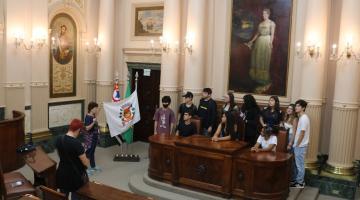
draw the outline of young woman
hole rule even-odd
[[[282,113],[280,109],[280,105],[279,98],[276,96],[271,96],[269,100],[268,107],[265,107],[262,112],[260,118],[260,122],[263,127],[270,127],[274,128],[274,132],[277,133],[280,126],[280,124],[283,118],[282,117]]]
[[[101,171],[101,169],[100,168],[96,166],[95,161],[95,156],[94,156],[97,143],[98,143],[99,132],[99,128],[96,116],[98,113],[98,104],[95,102],[90,102],[88,105],[88,112],[85,117],[84,123],[85,127],[85,135],[84,133],[86,155],[89,160],[90,160],[90,164],[91,168],[87,170],[88,174],[91,175],[96,171]]]
[[[222,107],[222,112],[220,113],[231,112],[234,118],[234,129],[235,135],[237,132],[237,125],[238,119],[239,109],[235,102],[235,98],[233,92],[229,91],[224,97],[224,101],[225,103]]]
[[[245,125],[244,136],[245,141],[249,143],[251,146],[255,145],[256,141],[257,138],[259,134],[258,127],[258,123],[260,114],[260,110],[255,99],[251,94],[246,94],[243,98],[244,103],[241,108],[241,112],[240,117],[242,117],[244,121]]]
[[[231,112],[226,112],[222,114],[221,122],[218,127],[213,137],[212,136],[212,141],[216,142],[219,141],[231,140],[235,139],[234,124],[234,118]]]
[[[276,151],[277,139],[277,138],[273,133],[274,130],[270,127],[265,127],[267,128],[263,128],[262,132],[258,139],[256,144],[251,149],[251,151],[256,152],[263,152],[272,151]]]
[[[284,119],[284,127],[288,132],[288,144],[287,149],[290,150],[292,149],[292,147],[294,139],[295,133],[294,135],[294,130],[296,130],[298,121],[298,119],[295,112],[295,104],[290,104],[287,109]]]

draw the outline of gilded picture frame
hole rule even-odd
[[[76,84],[77,42],[77,29],[76,24],[72,17],[65,13],[60,13],[55,16],[51,21],[50,26],[51,31],[49,44],[50,48],[50,55],[49,59],[50,63],[50,98],[55,98],[76,96]]]
[[[249,93],[262,96],[275,95],[286,98],[288,90],[288,79],[290,68],[290,56],[292,17],[294,0],[232,0],[232,6],[231,25],[230,53],[228,83],[228,89],[243,94]]]
[[[133,27],[133,32],[132,36],[135,37],[158,37],[162,35],[163,29],[163,24],[164,6],[161,4],[145,5],[147,4],[141,5],[136,4],[134,5],[133,6]]]

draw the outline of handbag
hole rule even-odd
[[[86,172],[85,170],[82,174],[80,171],[76,166],[75,164],[70,158],[67,151],[65,150],[64,145],[64,141],[65,135],[63,135],[61,139],[62,145],[63,146],[65,155],[70,162],[73,168],[76,172],[79,176],[80,175],[82,181],[82,185],[85,185],[88,181],[89,183],[89,178],[87,173]]]

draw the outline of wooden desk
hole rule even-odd
[[[18,200],[41,200],[41,199],[35,196],[31,195],[25,195]]]
[[[142,196],[124,191],[108,186],[101,184],[93,182],[89,182],[78,190],[77,193],[82,200],[116,200],[120,199],[133,200],[149,200],[153,198],[151,198]]]
[[[289,185],[291,173],[291,154],[279,152],[261,152],[257,153],[246,151],[234,159],[233,166],[233,175],[232,190],[234,195],[241,197],[263,199],[286,199],[289,192]]]
[[[149,176],[155,179],[160,180],[167,182],[171,182],[173,180],[172,175],[174,167],[175,169],[174,160],[174,147],[175,149],[174,141],[180,138],[178,136],[162,134],[158,134],[149,137],[150,146],[149,151],[149,157],[151,157],[149,165],[148,172]]]
[[[39,180],[40,179],[44,179],[45,183],[45,186],[56,190],[56,165],[57,163],[50,158],[43,150],[40,146],[38,146],[35,151],[34,151],[24,154],[24,158],[27,165],[32,169],[34,173],[35,181],[34,186]]]
[[[198,189],[214,194],[218,194],[225,197],[233,196],[243,198],[274,199],[284,199],[288,195],[289,189],[291,162],[291,155],[286,153],[277,152],[251,153],[246,143],[239,141],[227,141],[213,142],[207,137],[197,135],[185,138],[173,136],[157,135],[149,137],[150,144],[149,151],[149,177],[181,186],[189,188]]]
[[[175,141],[175,163],[173,183],[186,186],[210,191],[218,193],[226,197],[231,197],[231,191],[232,157],[241,150],[247,147],[247,143],[243,142],[227,141],[215,142],[211,141],[209,137],[198,135],[184,138]]]

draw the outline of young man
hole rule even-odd
[[[198,108],[198,115],[201,119],[203,129],[202,131],[203,135],[210,137],[212,133],[216,127],[217,111],[217,106],[215,101],[211,98],[212,92],[213,91],[209,88],[204,88],[202,93],[203,97],[200,101]]]
[[[171,134],[174,128],[175,120],[175,115],[174,113],[169,107],[171,100],[170,96],[164,96],[162,99],[162,101],[163,107],[160,108],[156,110],[156,111],[153,118],[154,122],[154,134]]]
[[[299,119],[298,124],[295,135],[295,138],[293,142],[295,162],[294,176],[295,178],[294,182],[291,185],[291,187],[302,188],[304,188],[305,184],[304,179],[305,171],[305,167],[304,162],[307,149],[309,141],[310,131],[310,120],[309,118],[305,113],[307,102],[301,99],[295,102],[295,110],[298,115]]]
[[[197,112],[197,107],[193,104],[192,99],[193,101],[193,94],[191,92],[187,92],[183,97],[185,98],[185,102],[181,104],[180,103],[179,110],[178,118],[179,120],[179,125],[184,122],[184,118],[183,117],[185,112],[191,112],[192,116],[196,114]]]
[[[196,133],[196,129],[194,124],[191,122],[192,114],[190,111],[185,111],[183,117],[183,122],[179,123],[178,128],[177,126],[176,136],[180,136],[185,137],[193,135]]]

